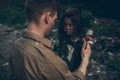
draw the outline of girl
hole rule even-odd
[[[72,72],[76,69],[77,69],[80,64],[82,59],[81,54],[82,44],[83,46],[84,30],[82,24],[81,18],[80,11],[74,10],[72,11],[70,11],[64,14],[61,19],[59,25],[59,50],[58,54],[68,65],[71,72]]]

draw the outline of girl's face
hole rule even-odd
[[[64,21],[65,25],[64,23],[64,30],[66,33],[66,34],[70,36],[73,35],[75,30],[71,20],[70,18],[65,18]]]

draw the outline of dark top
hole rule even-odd
[[[76,70],[79,66],[81,62],[82,58],[81,55],[81,51],[83,43],[83,41],[79,39],[80,40],[74,41],[70,41],[72,40],[65,41],[61,44],[60,44],[59,48],[59,52],[57,53],[59,53],[61,58],[68,64],[70,71],[72,71],[72,72]],[[70,56],[71,56],[71,58],[67,58]]]

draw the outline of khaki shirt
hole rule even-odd
[[[67,64],[58,56],[56,55],[52,49],[53,47],[53,43],[47,39],[39,36],[39,35],[31,33],[31,32],[24,31],[22,34],[22,37],[17,40],[16,41],[13,48],[13,51],[10,58],[10,65],[12,72],[16,79],[17,80],[84,80],[84,76],[82,72],[76,70],[75,72],[71,73],[68,68]]]

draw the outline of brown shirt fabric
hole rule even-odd
[[[71,73],[68,68],[67,64],[58,56],[56,55],[52,49],[53,47],[53,43],[47,39],[39,36],[39,35],[29,32],[25,31],[22,33],[22,37],[17,40],[16,41],[14,45],[10,59],[10,64],[11,70],[16,79],[17,80],[84,80],[84,76],[82,72],[76,70],[75,72]]]

